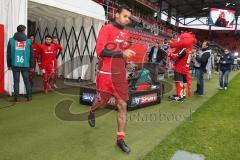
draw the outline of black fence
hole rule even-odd
[[[76,29],[72,26],[70,31],[68,34],[66,29],[64,26],[60,31],[56,26],[50,34],[50,30],[47,26],[42,32],[40,28],[36,28],[36,26],[35,22],[28,22],[29,34],[34,34],[36,38],[40,40],[40,43],[43,43],[46,35],[56,36],[60,43],[63,39],[66,43],[62,44],[63,50],[62,54],[62,58],[63,60],[68,53],[71,60],[72,60],[77,53],[81,62],[82,62],[83,57],[88,55],[90,60],[90,62],[92,62],[96,50],[96,46],[95,45],[93,49],[89,47],[88,43],[89,43],[90,38],[92,38],[93,36],[95,43],[97,39],[95,28],[94,30],[93,24],[91,27],[88,33],[86,33],[86,32],[83,26],[82,26],[77,35]],[[85,44],[83,50],[81,51],[79,46],[79,42],[85,42]],[[75,45],[70,46],[70,43],[72,43]],[[83,38],[80,37],[83,35]]]

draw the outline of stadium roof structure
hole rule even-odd
[[[35,13],[38,14],[42,14],[40,13],[46,12],[46,10],[44,11],[44,7],[37,7],[40,4],[47,6],[50,6],[55,8],[55,10],[57,10],[61,9],[65,11],[69,11],[69,12],[94,18],[100,20],[105,20],[105,13],[103,7],[95,2],[94,2],[90,0],[79,1],[73,0],[29,0],[30,4],[35,6],[37,8],[33,9],[35,10],[39,10],[39,13]],[[66,16],[68,16],[66,12],[62,15],[57,15],[60,16],[64,16],[64,14],[66,14]],[[35,5],[32,3],[30,2],[35,2]]]
[[[186,18],[206,17],[208,17],[210,8],[218,8],[223,9],[234,10],[236,11],[236,15],[239,16],[240,14],[240,0],[150,0],[153,2],[160,3],[162,13],[163,11],[167,12],[168,14],[170,9],[171,10],[171,14],[173,17]]]
[[[158,3],[160,5],[161,19],[165,20],[174,25],[176,24],[177,25],[178,24],[174,22],[179,22],[179,26],[183,27],[194,28],[202,29],[223,30],[240,30],[240,0],[149,0],[154,3]],[[235,14],[235,23],[232,28],[228,28],[212,26],[213,27],[209,26],[208,22],[211,8],[216,8],[228,10],[232,10],[236,11]]]

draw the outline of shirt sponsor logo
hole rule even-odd
[[[46,54],[53,54],[55,52],[51,51],[45,51]]]

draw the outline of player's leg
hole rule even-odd
[[[48,93],[49,85],[49,76],[48,69],[46,68],[44,69],[43,78],[43,83],[44,93],[47,94]]]
[[[177,81],[175,82],[176,84],[176,95],[179,97],[183,97],[184,87],[183,81]]]
[[[112,95],[109,94],[104,92],[99,92],[98,91],[97,96],[93,104],[89,109],[88,112],[89,112],[88,117],[88,122],[91,127],[95,127],[95,112],[98,108],[102,108],[102,107],[106,106],[106,105],[111,97]]]
[[[126,124],[127,114],[127,103],[123,100],[118,100],[117,108],[118,108],[117,118],[118,128],[118,132],[124,132]]]
[[[56,82],[56,77],[55,72],[55,68],[51,68],[50,70],[49,79],[49,86],[52,88],[58,88],[55,86]]]
[[[57,68],[54,69],[53,82],[53,87],[56,88],[57,88],[57,85],[56,85],[58,77],[57,74],[58,76]]]
[[[95,110],[96,110],[101,107],[103,107],[107,104],[109,100],[112,96],[113,95],[109,93],[112,93],[112,86],[110,82],[111,78],[110,75],[101,74],[97,74],[96,84],[97,94],[96,98],[92,106],[90,107],[88,117],[88,121],[90,126],[93,127],[95,126]]]
[[[29,73],[29,80],[31,87],[33,86],[33,82],[34,76],[36,65],[37,60],[38,59],[34,58],[34,66],[33,71],[32,69]]]
[[[57,60],[54,60],[54,66],[53,73],[52,77],[53,83],[52,87],[57,88],[56,84],[57,80],[57,72],[58,74],[57,70],[58,64],[57,65]]]
[[[186,92],[189,97],[192,95],[191,88],[191,74],[188,72],[185,76],[184,81],[183,81],[185,84],[185,88],[187,88],[187,91],[185,91],[185,94]]]
[[[127,105],[126,101],[122,100],[118,100],[117,106],[118,110],[117,117],[117,124],[118,128],[117,137],[117,141],[116,143],[119,148],[124,152],[126,153],[130,153],[130,149],[126,144],[124,140],[126,124],[127,124]]]
[[[174,76],[175,82],[176,94],[168,97],[170,100],[178,101],[182,101],[184,99],[183,96],[184,88],[183,77],[184,79],[183,74],[176,72],[175,71]]]

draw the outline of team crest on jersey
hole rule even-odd
[[[120,36],[122,36],[123,37],[125,33],[124,32],[120,32]]]
[[[116,37],[115,41],[116,43],[120,43],[124,42],[124,39],[126,39],[125,34],[126,36],[125,32],[119,32],[117,36]]]
[[[16,46],[16,50],[25,50],[26,44],[26,42],[24,41],[20,42],[22,41],[16,41],[16,45],[14,46]]]

